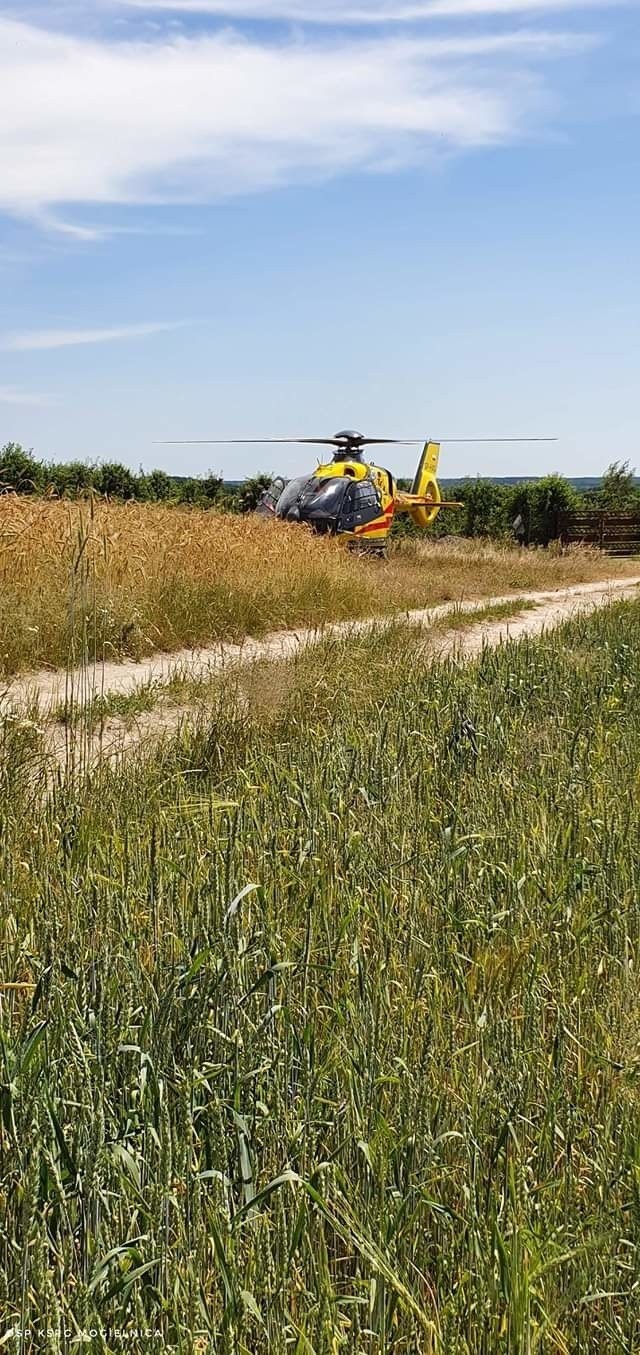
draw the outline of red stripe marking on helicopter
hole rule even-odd
[[[374,532],[387,531],[387,519],[393,516],[395,505],[393,501],[378,517],[369,523],[359,526],[354,529],[354,535],[363,535]]]

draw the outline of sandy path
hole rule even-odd
[[[9,682],[0,694],[0,708],[19,710],[37,701],[42,716],[51,715],[71,693],[76,710],[97,697],[113,694],[128,695],[149,684],[161,687],[177,676],[200,680],[218,674],[226,668],[266,659],[273,661],[287,659],[306,646],[327,638],[359,636],[401,621],[427,628],[451,615],[470,614],[499,604],[520,602],[534,608],[504,620],[469,625],[463,632],[438,629],[434,644],[434,655],[457,651],[470,657],[488,643],[494,645],[524,634],[539,634],[578,612],[586,613],[615,599],[630,598],[639,594],[640,576],[581,583],[558,591],[528,592],[490,597],[462,603],[450,603],[380,617],[328,624],[322,627],[275,632],[261,639],[247,639],[239,644],[219,643],[211,647],[156,654],[140,662],[100,663],[83,670],[35,672]],[[158,713],[150,712],[152,723],[158,721]]]
[[[575,615],[586,614],[613,601],[640,597],[640,576],[586,583],[555,591],[518,593],[460,604],[450,603],[389,617],[337,623],[317,629],[280,632],[239,645],[219,644],[210,648],[156,655],[141,663],[104,664],[87,671],[33,673],[10,684],[0,695],[0,711],[26,712],[37,701],[50,768],[68,768],[80,773],[99,763],[116,761],[129,752],[176,732],[184,724],[206,716],[206,691],[187,705],[172,702],[161,688],[176,676],[206,683],[207,679],[228,670],[262,660],[279,662],[328,637],[354,637],[404,621],[426,629],[425,649],[436,659],[450,657],[470,660],[488,646],[494,647],[525,635],[539,635]],[[151,682],[157,686],[154,708],[133,718],[108,718],[92,732],[79,725],[70,729],[50,717],[71,693],[76,711],[96,696],[112,694],[126,695]],[[445,626],[447,616],[472,615],[504,602],[516,607],[520,601],[527,610],[513,611],[508,618],[471,620],[462,628]],[[435,621],[438,627],[428,634]]]
[[[640,597],[640,578],[579,585],[558,591],[521,594],[460,605],[451,604],[403,614],[401,619],[425,627],[425,650],[435,661],[442,658],[473,659],[486,646],[495,647],[526,635],[537,636],[577,614],[587,614],[612,601]],[[327,626],[321,630],[280,633],[239,646],[230,645],[170,656],[159,656],[143,664],[108,665],[98,675],[104,686],[91,687],[82,675],[83,684],[74,694],[74,701],[97,692],[129,693],[142,683],[152,680],[161,684],[176,673],[204,681],[220,672],[261,660],[275,662],[292,657],[304,645],[316,643],[326,636],[356,636],[393,624],[394,617]],[[51,720],[45,728],[50,768],[66,768],[80,775],[100,763],[115,763],[132,751],[155,743],[160,739],[177,733],[182,726],[207,717],[206,691],[189,704],[178,704],[164,698],[159,684],[157,705],[133,719],[108,718],[90,734],[85,730],[70,730]],[[472,620],[463,628],[442,626],[448,615],[478,611],[501,602],[526,604],[527,609],[500,619],[481,618],[474,624]],[[43,687],[39,688],[31,678],[16,684],[19,700],[38,692],[51,704],[64,697],[64,688],[51,681],[60,675],[44,674]],[[429,634],[428,627],[438,620],[438,628]]]
[[[640,598],[640,578],[622,581],[609,581],[605,584],[588,583],[553,593],[520,594],[515,597],[492,600],[508,602],[521,601],[531,608],[502,619],[482,621],[467,627],[462,632],[444,631],[435,637],[432,649],[435,658],[454,654],[471,659],[480,654],[485,645],[495,647],[507,641],[514,641],[525,635],[535,636],[547,632],[576,615],[586,615],[613,602]]]

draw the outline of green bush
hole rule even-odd
[[[580,497],[568,480],[557,474],[551,474],[537,481],[524,482],[509,489],[505,498],[505,529],[509,530],[518,515],[522,518],[524,526],[524,544],[547,545],[559,536],[560,517],[563,513],[575,511],[580,502]]]
[[[0,492],[6,492],[11,491],[23,494],[31,494],[42,492],[45,478],[43,465],[35,459],[31,453],[24,450],[18,443],[8,443],[0,452]]]
[[[96,467],[77,461],[68,463],[54,464],[45,468],[48,487],[52,489],[61,497],[75,497],[89,492],[95,487],[96,477]]]
[[[166,472],[157,469],[152,471],[149,475],[144,476],[145,485],[148,498],[153,501],[165,501],[171,498],[174,491],[174,487],[170,478]]]
[[[139,490],[139,478],[124,465],[116,462],[106,462],[99,466],[96,473],[95,488],[106,497],[126,500],[141,497]]]
[[[630,467],[629,462],[622,463],[614,462],[608,468],[602,478],[602,484],[597,496],[599,506],[605,511],[622,512],[638,510],[640,506],[640,491],[635,483],[635,470]]]
[[[240,487],[237,501],[240,512],[245,513],[253,511],[257,508],[264,492],[272,482],[272,476],[262,473],[255,476],[247,478]]]

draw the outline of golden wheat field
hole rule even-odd
[[[595,552],[520,551],[481,542],[412,540],[396,544],[385,561],[352,556],[339,541],[313,537],[301,529],[258,519],[150,504],[79,504],[6,495],[0,497],[0,670],[6,675],[43,666],[60,666],[89,657],[133,657],[221,639],[236,639],[296,624],[307,625],[447,601],[533,588],[558,587],[576,582],[638,571],[636,564],[605,559]]]

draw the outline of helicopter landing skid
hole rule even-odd
[[[386,542],[360,540],[362,541],[349,540],[347,544],[350,552],[356,555],[371,558],[385,559],[387,554],[386,546]]]

